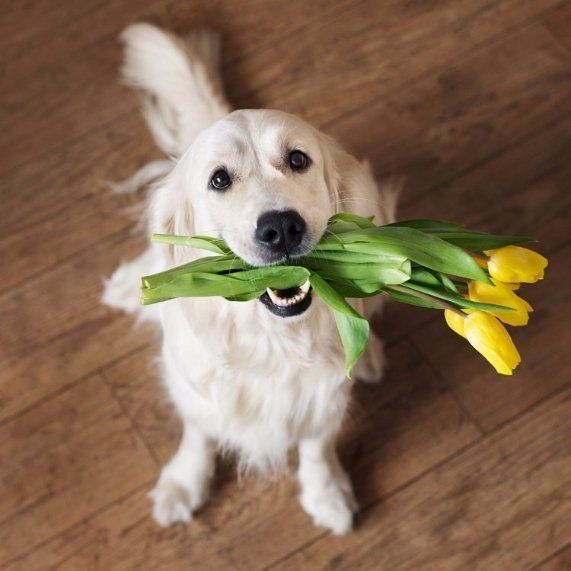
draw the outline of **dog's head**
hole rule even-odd
[[[173,171],[164,188],[159,189],[153,215],[153,231],[189,235],[198,234],[222,237],[235,253],[254,266],[278,263],[289,257],[296,257],[311,251],[325,232],[328,218],[335,212],[340,196],[340,162],[355,161],[328,138],[302,120],[286,113],[266,110],[245,110],[232,113],[200,133]],[[261,299],[273,313],[283,316],[297,315],[304,312],[311,300],[307,285],[294,291],[269,291]]]

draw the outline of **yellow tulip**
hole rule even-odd
[[[466,338],[464,330],[464,325],[465,317],[454,311],[447,309],[444,312],[446,322],[451,329],[459,335]]]
[[[529,313],[534,310],[526,301],[513,292],[511,284],[505,284],[492,278],[494,285],[490,285],[477,281],[470,282],[469,287],[469,299],[476,302],[500,305],[513,308],[513,311],[488,311],[504,323],[514,326],[522,326],[527,324],[529,319]]]
[[[547,259],[539,254],[531,250],[517,246],[510,245],[505,247],[485,252],[489,257],[488,264],[488,270],[491,276],[496,279],[503,282],[530,283],[534,283],[544,277],[544,271],[548,264]]]
[[[481,311],[474,311],[464,317],[450,310],[445,310],[445,317],[448,324],[454,331],[468,340],[470,344],[488,360],[499,374],[512,375],[514,370],[522,360],[511,338],[503,325],[494,317],[488,313]]]

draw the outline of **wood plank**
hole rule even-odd
[[[112,250],[118,258],[135,254],[141,247],[140,238],[128,234],[113,237],[81,255],[73,257],[37,279],[23,285],[17,290],[0,297],[0,316],[3,326],[0,330],[0,379],[0,420],[10,417],[71,383],[133,350],[148,343],[152,337],[154,328],[148,327],[134,328],[133,319],[100,305],[102,276],[109,275],[118,262],[108,254]]]
[[[0,428],[0,440],[5,443],[2,450],[0,504],[2,511],[2,520],[0,524],[0,565],[19,556],[97,511],[101,506],[116,500],[135,489],[151,477],[156,467],[142,440],[134,433],[131,424],[100,379],[95,376],[57,397],[46,402]]]
[[[571,567],[571,545],[569,545],[549,558],[538,566],[529,571],[568,571]]]
[[[115,261],[109,259],[109,249],[117,249],[130,252],[141,246],[142,238],[120,234],[112,239],[99,243],[85,255],[78,255],[57,267],[4,296],[2,300],[2,319],[4,326],[0,334],[3,357],[23,356],[49,342],[58,336],[84,323],[86,315],[93,319],[109,315],[109,311],[99,304],[102,287],[101,277],[107,275],[114,269]],[[68,292],[74,292],[74,303],[69,303]]]
[[[318,0],[310,5],[304,4],[299,0],[286,3],[275,0],[238,0],[229,4],[223,0],[199,1],[182,5],[174,1],[162,0],[158,2],[135,0],[117,0],[111,3],[103,3],[92,0],[76,3],[63,2],[47,10],[43,2],[36,0],[25,5],[15,4],[8,6],[0,23],[0,47],[6,58],[6,74],[14,82],[37,74],[49,66],[60,66],[69,54],[70,45],[80,50],[118,35],[125,26],[134,21],[148,21],[186,35],[191,29],[216,28],[227,37],[228,53],[227,61],[234,61],[260,49],[282,36],[286,36],[312,23],[313,19],[322,19],[330,12],[338,12],[348,5],[356,4],[351,0],[342,0],[333,4]],[[23,17],[34,23],[27,26],[18,25]],[[278,9],[284,18],[277,19],[272,17]],[[68,25],[72,19],[74,26]],[[226,18],[220,17],[222,11]]]
[[[104,181],[128,176],[152,156],[150,139],[134,114],[129,120],[108,130],[97,131],[61,156],[55,155],[39,163],[32,162],[6,180],[8,190],[5,194],[3,213],[0,217],[2,228],[0,235],[0,252],[6,272],[3,292],[59,264],[64,264],[70,256],[83,250],[88,251],[100,242],[122,232],[126,235],[134,229],[142,217],[142,210],[129,214],[129,209],[135,209],[145,201],[144,193],[137,196],[119,195],[105,187]],[[143,227],[139,228],[141,252],[144,246]],[[110,256],[114,255],[117,262],[124,253],[114,251]],[[99,280],[104,276],[93,274],[92,279]],[[70,166],[62,168],[64,163]]]
[[[571,201],[568,190],[568,183],[571,172],[571,116],[568,116],[524,141],[516,147],[498,155],[477,169],[457,178],[449,184],[428,194],[402,210],[402,217],[441,217],[444,211],[452,219],[472,227],[505,234],[535,235],[540,241],[544,252],[553,252],[568,242],[569,236],[567,220]]]
[[[159,372],[158,367],[153,364],[155,358],[160,352],[160,344],[154,344],[144,349],[136,352],[101,373],[103,377],[134,423],[155,455],[160,461],[161,465],[165,464],[176,451],[181,437],[181,423],[177,413],[170,401]]]
[[[204,0],[190,3],[170,1],[140,3],[135,0],[121,0],[113,3],[88,3],[69,10],[66,2],[50,11],[47,17],[41,1],[26,7],[27,20],[35,25],[18,26],[19,34],[7,45],[5,79],[0,97],[0,107],[6,111],[2,119],[4,136],[0,145],[0,172],[23,165],[50,149],[60,149],[101,125],[118,120],[138,105],[136,98],[126,96],[126,90],[118,86],[120,47],[117,37],[125,26],[136,20],[151,21],[183,33],[199,28],[214,28],[224,34],[229,63],[290,36],[319,21],[322,25],[330,12],[341,13],[350,0],[333,3],[321,0],[308,4],[302,0],[289,2],[258,0],[246,3]],[[23,11],[15,6],[5,25],[11,29],[7,37],[12,38],[11,22],[21,20]],[[281,18],[270,17],[279,12]],[[74,19],[74,27],[68,24]]]
[[[294,555],[275,567],[280,570],[312,568],[417,570],[422,569],[462,570],[469,569],[527,569],[567,543],[571,534],[570,501],[568,491],[571,484],[571,390],[568,389],[511,425],[442,466],[435,469],[407,488],[373,507],[366,515],[358,532],[345,538],[326,537]]]
[[[569,31],[571,28],[571,5],[569,2],[565,2],[555,10],[544,16],[542,20],[548,29],[568,52],[571,52],[571,35]]]
[[[234,480],[223,475],[213,498],[190,526],[159,530],[148,516],[149,508],[142,493],[114,506],[77,528],[70,529],[15,565],[14,569],[33,569],[39,564],[70,568],[89,568],[97,563],[101,568],[144,567],[180,568],[247,569],[261,568],[321,533],[298,507],[296,485],[289,479],[272,486],[249,480],[240,485]],[[353,419],[347,426],[340,444],[343,461],[353,477],[360,502],[366,505],[389,493],[479,438],[480,434],[458,407],[451,395],[434,376],[408,342],[390,348],[389,357],[393,365],[383,386],[358,386],[358,400]],[[106,371],[105,377],[161,460],[173,449],[171,429],[161,433],[167,409],[155,403],[162,401],[145,365],[132,362],[141,356],[130,359]]]
[[[441,69],[456,59],[556,5],[556,0],[515,0],[499,3],[448,0],[438,11],[424,5],[360,4],[347,13],[343,12],[335,19],[324,18],[318,6],[311,14],[319,23],[311,19],[303,22],[313,30],[311,34],[304,33],[304,27],[280,41],[265,40],[268,47],[233,65],[224,71],[231,98],[240,107],[265,106],[281,108],[303,114],[318,124],[375,100],[390,89],[427,71],[436,61]],[[105,11],[98,13],[92,29],[104,28],[95,40],[76,53],[62,66],[59,55],[51,66],[44,66],[34,82],[12,82],[17,88],[5,90],[0,102],[11,112],[4,119],[5,139],[11,143],[0,147],[3,163],[6,167],[19,165],[41,153],[55,141],[77,140],[94,127],[115,120],[134,107],[134,99],[125,98],[115,79],[120,55],[115,35],[135,15],[128,10],[119,10],[114,20]],[[224,3],[220,9],[200,4],[188,16],[189,27],[209,24],[222,29],[228,37],[248,42],[247,29],[255,36],[257,29],[250,19],[258,14],[255,10],[244,10],[240,3]],[[305,2],[303,10],[296,3],[284,16],[283,22],[296,21],[299,14],[307,11]],[[325,58],[322,46],[328,44],[332,33],[336,36],[335,46]],[[354,46],[354,38],[366,33],[372,40]],[[243,18],[248,15],[244,27],[235,31],[230,24]],[[161,17],[167,22],[172,19],[167,10]],[[226,13],[230,6],[235,6],[236,13]],[[394,13],[397,7],[404,10],[399,16]],[[237,50],[231,43],[228,50],[232,53]],[[143,11],[140,17],[152,15]],[[219,18],[222,10],[227,17]],[[160,9],[155,16],[161,18]]]
[[[66,222],[66,218],[74,213],[74,209],[84,208],[83,219],[92,209],[107,208],[104,201],[112,198],[119,215],[121,208],[129,205],[126,199],[112,194],[106,185],[107,181],[121,180],[130,176],[142,165],[158,156],[151,138],[138,113],[134,111],[120,123],[94,130],[76,144],[67,146],[61,152],[48,154],[39,161],[31,161],[21,168],[14,170],[4,178],[3,207],[0,217],[2,224],[0,236],[4,241],[13,237],[18,240],[18,233],[26,231],[29,226],[49,233],[50,228]],[[61,234],[64,236],[71,230],[65,227]],[[101,216],[98,222],[103,223],[105,218]],[[112,232],[121,228],[113,227]],[[92,240],[98,239],[94,233]]]
[[[384,95],[398,90],[403,93],[402,87],[413,79],[451,66],[488,44],[527,24],[540,14],[559,5],[558,1],[511,0],[500,2],[481,0],[440,0],[436,9],[433,3],[417,2],[377,2],[370,0],[339,16],[325,25],[312,27],[312,34],[300,34],[250,57],[228,70],[226,77],[234,102],[240,107],[250,105],[253,97],[256,103],[302,115],[320,126],[331,121],[333,108],[336,117],[362,107],[371,105]]]
[[[400,203],[407,206],[429,190],[431,197],[439,195],[441,186],[517,141],[533,136],[547,124],[568,113],[571,105],[571,67],[567,57],[546,30],[539,26],[531,26],[483,49],[438,73],[417,82],[407,84],[406,88],[388,98],[383,98],[356,113],[351,114],[328,130],[358,155],[369,158],[377,175],[382,178],[395,175],[405,177],[406,185]]]
[[[550,264],[544,282],[522,287],[519,293],[531,303],[535,310],[526,328],[509,328],[522,357],[522,363],[513,377],[499,377],[488,363],[440,320],[428,324],[413,334],[414,341],[424,354],[460,398],[466,408],[486,431],[490,431],[512,418],[567,383],[571,378],[571,368],[569,361],[568,325],[571,319],[571,301],[568,290],[562,286],[568,278],[571,245],[550,256]]]

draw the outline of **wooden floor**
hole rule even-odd
[[[10,569],[223,569],[540,570],[571,569],[571,302],[568,283],[571,278],[571,3],[558,0],[188,0],[40,1],[4,2],[1,18],[0,256],[2,281],[0,305],[0,567]],[[142,18],[182,32],[207,25],[224,33],[224,73],[230,98],[237,107],[271,106],[299,114],[334,136],[355,153],[370,158],[379,177],[405,176],[401,216],[451,218],[484,230],[538,235],[538,249],[551,258],[547,280],[523,291],[535,308],[531,326],[514,334],[525,361],[514,378],[501,378],[445,326],[436,312],[391,306],[379,326],[387,342],[391,368],[382,387],[357,386],[357,405],[340,441],[343,461],[351,473],[362,509],[353,535],[338,539],[313,526],[297,504],[294,478],[267,485],[250,478],[238,484],[231,464],[221,464],[214,497],[191,525],[161,530],[150,519],[147,493],[178,441],[179,425],[162,394],[152,362],[158,348],[155,333],[100,305],[101,282],[120,261],[141,251],[144,240],[124,210],[134,202],[108,193],[104,181],[123,179],[148,160],[159,157],[137,111],[138,100],[116,82],[120,53],[116,37],[125,24]]]

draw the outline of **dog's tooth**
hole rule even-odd
[[[281,300],[275,293],[271,288],[267,288],[267,292],[271,300],[274,304],[279,305]]]
[[[302,301],[307,295],[309,291],[310,287],[309,280],[307,282],[297,288],[297,293],[289,297],[283,297],[280,295],[282,292],[267,288],[267,292],[273,304],[280,307],[288,307],[296,304]]]
[[[308,292],[310,288],[310,281],[308,280],[301,286],[300,287],[301,291],[304,297]]]

